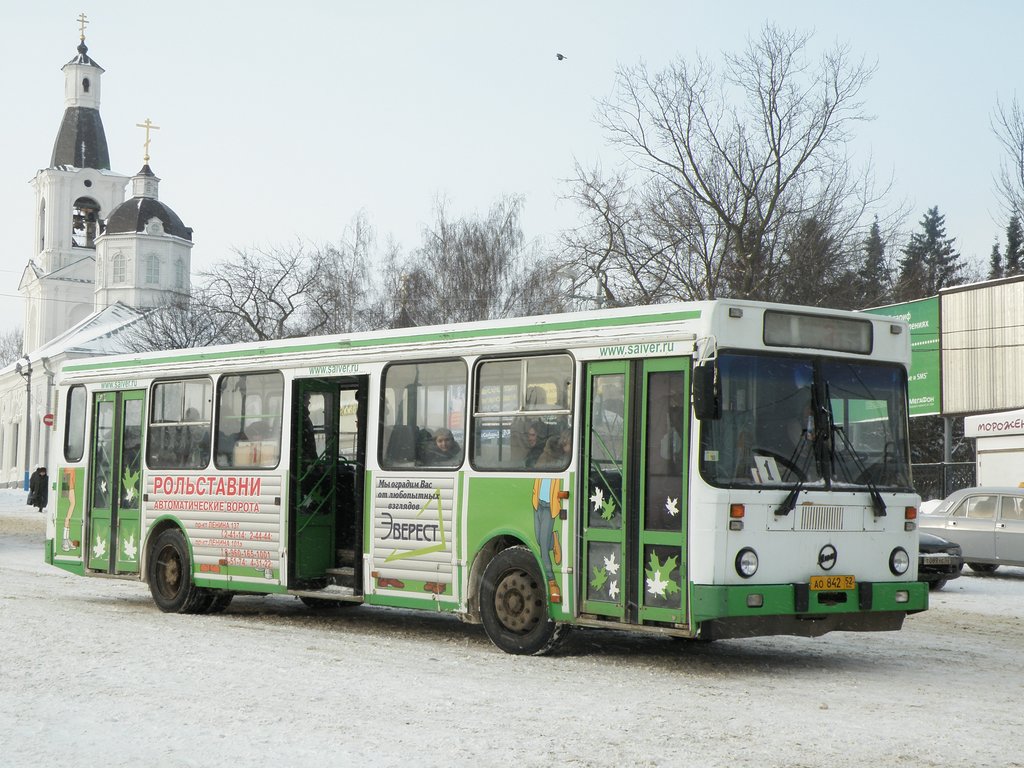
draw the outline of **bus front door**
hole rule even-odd
[[[583,614],[631,623],[685,625],[687,621],[686,508],[689,399],[689,358],[658,358],[643,360],[600,361],[586,365],[585,409],[581,505],[582,550],[581,609]]]
[[[365,445],[365,418],[364,409],[367,377],[346,377],[341,379],[312,379],[296,381],[294,392],[290,504],[291,572],[290,585],[294,588],[317,588],[333,584],[355,587],[360,584],[363,473]]]
[[[139,569],[140,540],[141,532],[142,447],[145,390],[98,392],[94,397],[91,444],[91,469],[86,508],[86,531],[83,546],[88,569],[96,572],[113,573],[137,573]]]

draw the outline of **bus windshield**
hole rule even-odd
[[[718,356],[721,418],[701,422],[700,464],[702,476],[713,485],[736,487],[828,487],[910,489],[910,478],[906,426],[906,374],[899,365],[816,358],[727,353]]]

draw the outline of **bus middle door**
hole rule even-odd
[[[689,399],[688,394],[689,358],[657,358],[646,360],[601,361],[586,365],[585,389],[584,451],[580,500],[582,506],[581,609],[584,614],[632,623],[662,623],[680,626],[687,622],[686,508]]]
[[[145,390],[99,392],[94,396],[91,449],[91,471],[86,509],[88,534],[83,543],[88,570],[107,573],[138,573],[141,527],[142,451]]]
[[[364,407],[367,376],[332,379],[296,380],[293,406],[294,424],[291,470],[291,586],[317,588],[332,583],[354,587],[360,583],[358,571],[361,563],[361,519],[365,441],[365,414],[359,411]]]

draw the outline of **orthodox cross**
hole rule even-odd
[[[144,123],[136,124],[136,127],[144,128],[146,132],[146,136],[144,144],[144,163],[148,164],[150,158],[149,154],[150,136],[150,130],[158,130],[160,127],[153,124],[149,118],[147,117]]]
[[[84,12],[79,15],[78,19],[77,19],[80,25],[80,41],[84,43],[85,35],[85,26],[89,23]]]

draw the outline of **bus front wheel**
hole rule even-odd
[[[167,529],[158,535],[148,561],[148,580],[152,596],[158,608],[162,611],[170,613],[192,613],[203,612],[213,600],[208,590],[196,586],[192,578],[191,563],[187,545],[179,529]]]
[[[556,623],[550,616],[548,608],[547,582],[542,576],[532,552],[524,546],[513,546],[498,553],[485,569],[480,589],[480,605],[481,621],[490,640],[500,649],[510,654],[529,655],[541,655],[551,652],[563,640],[569,629],[567,625]]]

